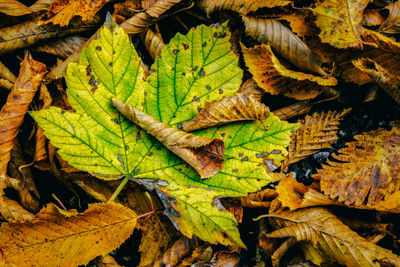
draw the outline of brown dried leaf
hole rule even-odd
[[[231,10],[243,15],[247,15],[247,14],[255,11],[261,8],[268,8],[281,7],[289,5],[293,1],[283,0],[272,0],[268,1],[260,0],[251,1],[243,0],[200,0],[197,5],[207,13],[208,17],[211,13],[222,10]]]
[[[16,0],[0,0],[0,12],[11,16],[20,16],[32,13],[32,12],[28,7]]]
[[[161,15],[162,15],[171,8],[175,5],[181,2],[183,0],[160,0],[154,3],[154,4],[144,11],[136,14],[132,17],[125,21],[120,25],[126,33],[131,34],[135,34],[144,31],[144,29],[152,25],[159,20]]]
[[[384,17],[380,14],[380,10],[376,9],[370,9],[366,10],[365,11],[363,15],[362,25],[365,26],[369,27],[381,25],[384,21]]]
[[[182,237],[173,244],[164,254],[160,260],[156,262],[155,266],[172,266],[170,267],[176,266],[194,250],[194,248],[198,246],[197,242],[198,243],[196,238],[192,239],[188,239],[187,237]]]
[[[1,62],[0,63],[0,76],[4,78],[13,83],[15,82],[16,78],[14,74]]]
[[[184,131],[191,131],[228,123],[237,121],[248,120],[255,120],[264,121],[269,115],[269,108],[260,102],[257,98],[252,95],[242,94],[238,94],[231,97],[225,97],[218,101],[215,101],[211,103],[206,102],[204,109],[197,115],[189,121],[185,122],[182,127]]]
[[[308,37],[313,35],[315,30],[314,29],[311,25],[311,21],[313,21],[313,19],[311,11],[305,10],[300,10],[302,11],[298,11],[288,14],[280,14],[278,20],[283,20],[288,21],[291,29],[298,37]]]
[[[37,129],[35,135],[35,141],[36,139],[35,147],[34,162],[36,167],[43,170],[42,162],[46,161],[48,158],[48,154],[46,149],[47,143],[48,145],[47,139],[44,134],[43,130],[37,125]],[[50,107],[52,103],[52,99],[46,85],[45,84],[41,84],[40,90],[40,94],[39,98],[42,102],[43,103],[41,107],[43,109],[49,108]]]
[[[390,2],[388,6],[385,8],[389,10],[389,15],[386,20],[382,23],[379,29],[380,32],[383,32],[393,34],[399,33],[400,29],[400,3],[398,2]]]
[[[278,194],[277,194],[276,190],[267,188],[258,192],[249,194],[248,195],[243,197],[239,197],[240,200],[243,207],[256,208],[269,208],[273,199],[277,197]]]
[[[7,170],[7,165],[10,159],[10,152],[14,145],[14,139],[17,135],[21,124],[32,100],[46,71],[46,66],[38,61],[33,60],[29,53],[27,53],[22,64],[19,75],[11,92],[8,96],[6,104],[2,108],[0,112],[0,177],[5,175]]]
[[[400,78],[396,75],[392,75],[390,71],[384,68],[371,59],[367,58],[365,59],[360,59],[353,61],[354,66],[360,70],[366,73],[383,89],[398,103],[400,104]]]
[[[257,83],[251,78],[242,83],[242,84],[236,93],[237,94],[244,94],[253,95],[253,96],[256,100],[261,101],[263,94],[264,96],[265,91],[257,85]]]
[[[40,25],[38,23],[40,18],[39,17],[34,20],[26,22],[12,26],[3,28],[0,29],[0,54],[6,53],[17,49],[24,48],[39,42],[45,40],[56,37],[61,37],[72,34],[88,30],[94,27],[99,21],[101,17],[95,17],[94,21],[88,22],[81,22],[77,20],[73,20],[69,27],[62,28],[52,24]]]
[[[400,54],[400,43],[396,42],[395,40],[377,32],[364,28],[362,28],[362,38],[367,42],[376,44],[377,48],[381,50],[397,54]]]
[[[211,262],[213,265],[214,266],[220,266],[238,267],[239,265],[240,257],[237,253],[233,252],[219,251],[214,254],[212,259]]]
[[[32,219],[34,215],[29,212],[22,207],[17,201],[10,199],[3,195],[3,192],[1,192],[0,195],[0,213],[4,219],[8,221],[9,222],[19,222],[28,221]],[[1,191],[3,191],[2,187]]]
[[[330,111],[319,113],[313,113],[312,116],[307,115],[303,120],[298,121],[301,125],[291,137],[291,142],[288,151],[289,153],[284,164],[287,166],[303,159],[318,152],[323,149],[330,148],[332,144],[339,138],[336,135],[340,122],[346,114],[350,112],[351,109],[346,109],[341,112]]]
[[[123,115],[146,131],[158,140],[171,151],[183,159],[190,165],[200,174],[201,178],[208,178],[218,173],[222,166],[224,161],[222,156],[224,152],[225,148],[223,141],[219,139],[211,139],[187,133],[171,127],[164,123],[158,121],[153,117],[125,103],[123,103],[117,99],[113,98],[113,104]]]
[[[246,30],[246,34],[254,38],[260,42],[269,44],[273,50],[277,52],[300,69],[303,71],[309,71],[317,73],[323,76],[328,75],[321,67],[322,63],[321,59],[309,49],[307,45],[292,32],[278,21],[271,19],[258,18],[247,16],[243,16],[243,19]]]
[[[243,207],[239,198],[224,198],[226,199],[221,199],[221,202],[224,207],[235,216],[235,218],[238,223],[242,223],[243,215]]]
[[[249,71],[253,74],[253,78],[261,88],[274,95],[279,94],[300,100],[310,99],[315,97],[325,90],[324,86],[333,86],[337,84],[337,80],[333,77],[321,77],[310,74],[289,70],[282,65],[273,53],[269,45],[262,44],[258,46],[248,49],[243,46],[242,48],[245,61]]]
[[[274,115],[278,117],[282,120],[287,120],[294,117],[299,116],[306,114],[311,110],[312,104],[309,100],[305,100],[303,101],[297,102],[288,106],[272,111]]]
[[[92,20],[95,15],[109,0],[75,0],[71,1],[65,0],[56,0],[49,6],[48,10],[45,14],[40,23],[41,24],[45,23],[46,24],[51,22],[55,25],[65,26],[69,25],[70,22],[73,17],[80,16],[82,19],[82,21],[88,21]]]
[[[14,139],[14,146],[11,152],[11,159],[8,166],[9,173],[13,178],[19,182],[17,185],[13,185],[13,188],[19,193],[20,201],[21,205],[26,209],[35,212],[39,211],[39,203],[38,199],[40,198],[33,179],[33,176],[28,166],[22,167],[26,164],[23,158],[21,147],[18,141]]]
[[[33,51],[46,53],[54,55],[60,58],[65,59],[67,58],[75,52],[80,50],[82,46],[87,40],[88,39],[83,37],[77,36],[70,36],[63,39],[55,41],[49,42],[49,43],[37,46],[32,49]]]
[[[147,50],[152,58],[154,59],[161,54],[161,52],[165,45],[160,34],[157,34],[153,32],[149,27],[146,31],[141,34],[141,38]]]
[[[271,221],[277,230],[265,236],[275,238],[295,237],[297,242],[302,241],[311,241],[316,249],[321,250],[333,260],[346,266],[379,266],[379,264],[386,264],[394,266],[400,266],[400,257],[394,254],[389,250],[380,247],[372,243],[361,237],[344,224],[334,215],[325,208],[307,208],[294,211],[282,211],[277,214],[272,215]]]
[[[34,4],[29,7],[33,12],[37,12],[43,10],[47,10],[48,8],[55,0],[37,0]]]
[[[0,231],[0,245],[2,252],[1,256],[2,261],[20,266],[37,266],[43,264],[43,259],[45,259],[47,265],[56,266],[75,266],[87,263],[95,257],[99,255],[105,255],[122,244],[132,233],[136,224],[136,214],[131,210],[119,204],[111,203],[100,203],[98,204],[90,204],[88,209],[82,213],[78,213],[75,211],[62,211],[52,204],[41,210],[31,221],[23,223],[12,223],[2,224]],[[81,247],[88,248],[82,251]]]
[[[316,16],[316,24],[321,30],[319,36],[322,42],[327,43],[337,48],[362,47],[361,32],[361,25],[363,17],[363,13],[370,0],[350,1],[352,0],[324,0],[326,1],[316,3],[316,7],[312,10]]]
[[[111,255],[107,254],[107,255],[97,257],[94,263],[95,263],[96,266],[101,267],[121,267],[123,266],[119,265]]]
[[[348,142],[346,147],[339,150],[337,155],[333,156],[335,161],[328,160],[327,165],[324,165],[313,178],[320,180],[321,189],[324,194],[346,205],[351,205],[356,207],[374,209],[383,211],[400,212],[400,180],[398,179],[400,172],[400,164],[398,164],[400,155],[400,123],[395,123],[393,128],[389,131],[381,129],[355,136],[356,141]]]
[[[196,267],[194,266],[202,266],[202,264],[205,264],[211,260],[212,256],[212,247],[208,245],[204,245],[196,248],[195,248],[190,256],[182,260],[182,262],[177,266],[181,267],[190,266]]]

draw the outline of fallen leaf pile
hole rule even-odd
[[[325,0],[316,2],[219,0],[128,0],[122,1],[66,0],[40,0],[33,2],[0,0],[0,106],[0,262],[5,266],[191,266],[279,266],[340,264],[346,266],[400,266],[399,212],[400,208],[400,43],[396,41],[400,36],[399,2]],[[346,123],[364,105],[379,101],[397,112],[385,115],[385,128],[367,126],[371,131],[346,132]]]

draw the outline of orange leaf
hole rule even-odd
[[[8,96],[6,104],[2,108],[0,114],[0,176],[5,176],[7,169],[7,165],[10,159],[10,152],[14,145],[14,138],[18,135],[19,127],[22,124],[24,117],[35,94],[46,71],[46,66],[38,61],[33,60],[29,53],[27,53],[22,64],[19,75],[11,92]]]
[[[332,86],[336,85],[337,81],[334,77],[321,77],[308,74],[287,69],[281,64],[272,51],[269,45],[262,44],[249,49],[242,47],[245,61],[257,84],[266,91],[274,95],[279,94],[301,100],[314,98],[325,90],[324,86]]]
[[[52,204],[41,210],[31,221],[22,223],[5,223],[0,226],[0,247],[2,252],[0,258],[2,261],[19,266],[41,266],[45,260],[46,265],[53,266],[74,266],[86,264],[98,255],[105,255],[117,248],[132,234],[136,224],[136,215],[134,212],[120,204],[109,203],[105,204],[90,204],[88,209],[82,213],[78,213],[75,211],[62,211]]]
[[[42,20],[42,23],[53,23],[54,25],[67,26],[72,18],[76,16],[80,16],[83,21],[90,21],[93,17],[109,0],[56,0],[51,4]]]

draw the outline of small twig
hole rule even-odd
[[[107,202],[107,203],[114,202],[114,201],[122,190],[126,184],[129,180],[129,177],[125,177],[123,180],[114,192],[113,194]]]
[[[51,194],[52,196],[59,204],[65,211],[67,211],[66,207],[64,205],[58,197],[53,193]]]

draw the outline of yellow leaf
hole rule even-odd
[[[337,80],[333,77],[321,77],[308,74],[287,69],[281,64],[272,51],[269,45],[262,44],[249,49],[242,47],[244,58],[249,70],[253,75],[253,78],[261,88],[274,95],[279,94],[300,100],[310,99],[315,97],[325,90],[324,86],[333,86],[337,84]]]
[[[325,1],[317,3],[313,11],[316,16],[316,24],[321,30],[319,36],[322,42],[327,43],[337,48],[362,47],[361,32],[361,27],[362,17],[364,10],[370,1],[370,0],[351,1],[349,0],[325,0]]]
[[[136,215],[134,212],[120,204],[109,203],[107,204],[90,204],[88,209],[82,213],[78,213],[74,211],[62,211],[52,204],[43,209],[34,217],[32,221],[21,223],[4,223],[0,228],[0,247],[2,252],[0,256],[2,261],[19,266],[43,266],[44,262],[46,266],[76,266],[86,264],[98,255],[105,255],[117,248],[132,234],[136,224]]]
[[[265,235],[270,238],[276,238],[295,237],[297,242],[304,241],[308,241],[312,242],[315,248],[322,251],[334,261],[346,266],[358,266],[362,267],[369,266],[380,266],[380,264],[385,264],[395,266],[400,266],[400,257],[394,254],[389,250],[380,247],[368,241],[360,236],[343,223],[333,214],[324,208],[307,208],[294,211],[282,211],[277,214],[271,215],[274,228],[278,229],[273,232]]]
[[[400,154],[400,123],[396,122],[391,131],[381,129],[355,136],[356,141],[348,142],[346,147],[339,150],[337,155],[334,156],[335,161],[328,160],[327,164],[314,175],[313,178],[320,180],[321,189],[325,195],[342,203],[361,208],[375,209],[383,211],[400,212],[400,180],[397,178],[400,171],[400,165],[398,161]]]
[[[319,113],[313,113],[312,116],[307,115],[304,120],[298,121],[301,125],[291,137],[291,143],[289,147],[289,153],[284,164],[289,165],[316,153],[323,149],[330,148],[333,143],[338,139],[336,135],[340,122],[343,118],[351,109],[346,109],[341,112],[333,112],[331,111]]]
[[[206,102],[204,109],[201,110],[200,113],[190,120],[183,124],[183,131],[191,131],[206,128],[231,122],[246,120],[253,120],[264,121],[269,115],[269,108],[259,101],[255,96],[246,94],[238,94],[231,97],[225,97],[220,100],[210,103]]]

